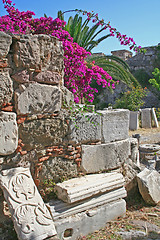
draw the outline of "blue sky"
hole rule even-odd
[[[160,0],[133,0],[135,1],[127,0],[78,0],[80,1],[72,0],[60,0],[62,1],[54,0],[14,0],[13,2],[15,3],[17,8],[21,11],[31,10],[35,12],[37,17],[41,17],[45,12],[49,16],[56,18],[58,9],[63,11],[71,9],[81,9],[98,13],[100,18],[105,20],[105,22],[111,21],[111,26],[116,27],[118,31],[130,37],[133,37],[137,45],[141,45],[142,47],[156,45],[160,42],[160,32],[159,28],[160,20]],[[93,52],[103,52],[108,55],[112,50],[125,49],[129,50],[129,48],[125,46],[121,46],[119,42],[116,38],[112,37],[107,39],[95,48]],[[2,0],[0,0],[0,14],[1,16],[6,14],[5,9],[4,11]],[[70,14],[65,14],[65,21]]]

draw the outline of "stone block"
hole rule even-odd
[[[69,128],[68,141],[71,143],[83,143],[99,141],[101,140],[101,117],[99,114],[93,113],[82,113],[82,115],[79,114],[78,116],[72,118],[71,122],[70,120]]]
[[[60,82],[62,82],[62,77],[58,72],[44,71],[39,73],[35,76],[33,76],[34,81],[41,83],[53,85],[60,85]]]
[[[42,170],[40,171],[39,176],[39,177],[42,183],[43,182],[47,179],[48,179],[54,182],[61,182],[69,178],[77,177],[78,173],[77,168],[77,164],[73,161],[75,160],[70,160],[59,157],[50,157],[49,160],[45,161],[43,164]]]
[[[13,93],[13,83],[10,77],[8,72],[0,72],[0,105],[1,107],[3,103],[9,103],[11,101]]]
[[[74,240],[93,232],[102,228],[105,227],[106,223],[115,219],[121,216],[124,216],[126,211],[126,202],[122,199],[118,199],[114,201],[101,201],[99,196],[99,199],[95,198],[91,199],[84,203],[80,203],[77,205],[73,205],[67,206],[66,203],[62,203],[57,202],[57,203],[53,202],[52,205],[50,203],[50,209],[52,213],[57,232],[60,239],[67,239]]]
[[[145,202],[151,205],[155,205],[160,202],[160,174],[155,170],[150,170],[146,168],[144,170],[137,175],[137,178],[139,190]]]
[[[146,160],[144,161],[154,160],[158,159],[160,156],[160,146],[157,144],[141,144],[139,147],[139,151],[140,159],[141,161]]]
[[[65,107],[66,106],[67,107],[74,106],[74,97],[73,93],[66,88],[67,87],[62,86],[61,88],[62,92],[62,101]]]
[[[61,80],[62,76],[57,72],[45,71],[38,73],[34,73],[26,69],[24,70],[19,71],[12,75],[12,78],[19,83],[26,83],[33,82],[33,81],[46,84],[55,85],[60,85]]]
[[[64,119],[58,118],[54,118],[50,119],[41,119],[25,122],[19,126],[19,135],[25,145],[23,149],[29,151],[35,148],[38,149],[38,148],[42,149],[46,146],[50,146],[56,144],[62,143],[63,142],[68,131],[68,126]]]
[[[138,145],[139,147],[138,140],[137,138],[129,138],[131,151],[130,158],[133,162],[139,166],[139,150]]]
[[[152,108],[151,111],[152,118],[155,126],[157,129],[159,126],[159,125],[156,115],[154,108]]]
[[[116,109],[114,110],[106,110],[98,111],[98,113],[100,113],[102,117],[102,142],[104,143],[122,140],[128,138],[129,124],[129,110],[123,109]]]
[[[139,127],[139,112],[137,111],[130,111],[129,125],[129,129],[132,130],[137,130]]]
[[[130,152],[130,144],[128,139],[111,143],[110,143],[98,145],[82,145],[82,155],[81,170],[86,173],[95,173],[100,171],[116,169],[116,168],[120,167],[129,156]]]
[[[6,57],[6,56],[8,53],[10,49],[10,46],[12,42],[12,37],[9,35],[1,31],[0,34],[0,58],[2,58]]]
[[[5,112],[0,112],[0,155],[8,155],[14,152],[16,149],[18,145],[18,129],[16,119],[16,115],[15,113]]]
[[[141,122],[142,128],[151,128],[152,127],[151,118],[151,109],[149,108],[144,108],[146,109],[142,109],[141,112]]]
[[[69,203],[73,203],[90,197],[99,194],[113,190],[124,186],[124,179],[122,174],[118,173],[103,173],[101,174],[97,174],[87,175],[83,177],[71,179],[67,181],[65,181],[61,183],[56,184],[55,189],[58,198],[65,202]]]
[[[56,86],[52,86],[36,83],[31,83],[33,84],[28,84],[20,85],[18,89],[15,92],[15,107],[18,115],[19,114],[36,114],[51,113],[55,112],[60,111],[61,107],[61,93],[60,89]]]
[[[59,72],[62,76],[63,74],[64,63],[63,54],[63,49],[62,44],[57,38],[42,34],[37,34],[39,35],[27,35],[21,36],[20,40],[15,41],[12,47],[13,49],[13,55],[14,63],[18,69],[25,68],[33,70],[45,71],[47,70],[53,72]]]
[[[4,196],[8,204],[9,209],[12,216],[12,219],[14,223],[14,227],[18,235],[18,239],[23,240],[27,239],[30,240],[41,240],[46,238],[52,236],[56,235],[55,227],[51,216],[40,195],[34,183],[30,173],[29,169],[25,168],[14,168],[2,171],[0,175],[0,183],[4,193]]]

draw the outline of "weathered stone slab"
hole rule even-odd
[[[110,201],[102,203],[100,200],[98,205],[95,201],[99,202],[98,201],[97,197],[93,199],[89,200],[86,206],[84,208],[83,205],[85,203],[79,203],[78,210],[77,208],[76,210],[77,206],[73,206],[65,207],[66,203],[62,203],[61,207],[57,201],[57,203],[53,202],[50,206],[53,217],[57,232],[57,234],[60,238],[61,239],[65,239],[66,236],[67,238],[66,239],[74,240],[81,236],[84,236],[95,231],[101,229],[99,228],[105,227],[106,223],[124,215],[126,211],[126,204],[124,200],[122,198],[121,200],[117,199],[116,201]],[[95,203],[91,204],[92,200]]]
[[[48,112],[55,112],[60,111],[61,105],[61,92],[59,88],[55,86],[51,86],[37,83],[34,83],[30,84],[20,85],[18,89],[15,92],[15,107],[18,114],[42,114]]]
[[[41,83],[44,83],[52,85],[59,85],[62,77],[58,72],[44,71],[37,74],[37,75],[33,77],[34,81]]]
[[[5,112],[0,112],[0,155],[8,155],[14,152],[16,149],[18,145],[18,129],[16,119],[16,115],[15,113]]]
[[[109,142],[122,140],[128,138],[129,124],[129,110],[123,109],[118,109],[114,110],[106,110],[98,111],[102,116],[102,142],[105,143]]]
[[[142,109],[141,112],[141,120],[142,128],[151,128],[152,127],[151,118],[151,109],[149,108],[144,108],[146,109]]]
[[[120,167],[129,156],[130,152],[130,144],[128,139],[111,143],[110,143],[98,145],[82,145],[82,155],[81,170],[86,173],[94,173],[105,170],[111,170]]]
[[[36,148],[40,148],[42,149],[46,146],[50,146],[56,144],[62,143],[63,142],[68,131],[68,126],[64,119],[58,118],[53,118],[51,119],[43,119],[26,122],[25,122],[19,126],[19,135],[25,145],[23,149],[29,151],[32,149]]]
[[[139,143],[138,145],[138,139],[136,138],[129,138],[131,151],[130,157],[133,162],[139,166],[139,162],[140,164],[139,159],[139,147],[138,149],[139,145],[138,147]]]
[[[6,170],[2,171],[0,175],[0,183],[4,193],[4,196],[8,204],[12,217],[13,223],[14,221],[14,226],[18,236],[18,239],[23,240],[41,240],[46,238],[52,236],[56,235],[55,227],[51,216],[40,195],[37,190],[30,173],[29,169],[25,168],[12,168],[14,169]]]
[[[0,58],[4,58],[8,53],[10,48],[10,46],[12,42],[12,37],[9,35],[1,31],[0,34]]]
[[[124,179],[122,174],[118,173],[103,173],[101,174],[86,175],[85,177],[76,178],[56,184],[55,189],[57,195],[59,199],[63,200],[63,201],[68,203],[72,203],[85,199],[89,197],[109,191],[119,188],[124,186]]]
[[[153,121],[156,128],[160,127],[159,126],[159,125],[156,115],[154,108],[152,108],[151,111]]]
[[[14,42],[13,47],[12,45],[13,50],[13,54],[14,64],[15,64],[17,68],[25,68],[33,70],[44,71],[48,70],[54,72],[59,72],[62,76],[64,63],[63,54],[63,49],[62,44],[59,40],[54,37],[48,36],[43,34],[39,34],[37,35],[25,35],[21,36],[20,40]]]
[[[129,125],[129,129],[132,130],[137,130],[139,127],[139,112],[137,111],[133,112],[135,111],[130,111]]]
[[[74,118],[74,116],[70,122],[69,126],[69,130],[68,141],[72,143],[83,143],[99,141],[101,140],[101,117],[99,114],[93,113],[84,113],[81,115],[79,115]]]
[[[137,178],[139,190],[145,202],[152,205],[156,205],[159,201],[160,203],[160,174],[155,170],[150,170],[146,168],[144,170],[137,175]]]
[[[10,77],[8,72],[0,72],[0,105],[1,107],[3,103],[9,103],[11,101],[13,93],[13,83]]]

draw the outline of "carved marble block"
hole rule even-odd
[[[18,236],[18,239],[23,240],[40,240],[56,235],[56,230],[52,218],[37,189],[31,176],[30,172],[31,171],[27,168],[18,167],[20,168],[14,168],[7,170],[2,171],[0,175],[0,181],[4,194],[4,196],[8,204],[12,217],[13,223],[14,221],[14,226]]]

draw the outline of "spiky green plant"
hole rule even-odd
[[[82,17],[77,14],[74,17],[70,16],[65,27],[65,30],[69,32],[71,36],[72,38],[73,36],[73,41],[77,43],[86,50],[91,52],[91,50],[95,47],[101,42],[111,36],[111,34],[108,34],[101,37],[97,39],[96,38],[105,28],[103,27],[102,26],[100,30],[97,30],[101,27],[96,24],[95,24],[91,27],[88,26],[89,20],[86,19],[83,23]],[[58,12],[58,17],[62,20],[64,20],[64,17],[61,11]]]

